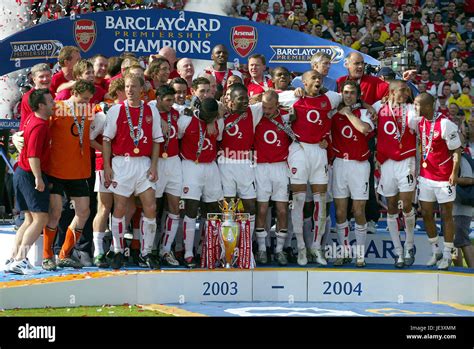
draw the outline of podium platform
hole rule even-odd
[[[368,235],[368,245],[366,254],[368,265],[364,268],[355,268],[353,264],[341,267],[321,267],[311,264],[304,267],[293,265],[283,268],[279,267],[257,268],[252,270],[222,269],[215,270],[178,268],[153,271],[130,267],[119,271],[86,267],[81,270],[61,269],[55,272],[46,272],[33,276],[16,275],[0,271],[0,309],[21,308],[62,307],[95,305],[146,304],[185,304],[205,302],[318,302],[359,303],[384,302],[401,304],[409,302],[431,303],[436,302],[450,302],[464,304],[474,304],[474,270],[454,267],[446,272],[424,266],[431,252],[424,232],[419,232],[414,236],[417,249],[415,266],[403,269],[395,269],[393,265],[393,245],[387,232],[382,228],[376,234]],[[0,232],[0,260],[2,264],[7,257],[14,239],[13,228],[2,226]],[[30,260],[39,263],[42,247],[40,239],[30,252]],[[336,234],[332,234],[331,239],[336,239]]]
[[[130,268],[119,271],[100,270],[96,268],[85,268],[79,271],[65,269],[55,272],[47,272],[33,276],[24,276],[1,272],[0,277],[0,308],[6,309],[19,308],[61,307],[112,304],[178,304],[202,302],[354,302],[390,302],[395,303],[418,302],[450,302],[464,304],[474,304],[474,272],[467,269],[453,267],[451,271],[441,272],[424,267],[414,267],[402,270],[395,270],[392,266],[376,265],[369,265],[361,270],[351,266],[339,268],[330,266],[324,268],[316,267],[258,268],[251,270],[166,269],[157,271],[149,271]]]

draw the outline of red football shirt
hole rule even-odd
[[[40,160],[41,171],[44,172],[47,170],[50,156],[51,137],[49,127],[49,120],[44,120],[36,116],[33,112],[28,118],[28,120],[24,126],[24,146],[23,150],[20,154],[18,165],[21,168],[26,171],[31,172],[31,168],[28,159],[31,158],[39,158]]]

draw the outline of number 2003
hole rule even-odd
[[[209,296],[213,295],[216,296],[221,295],[225,296],[230,295],[232,296],[237,294],[238,292],[238,286],[237,282],[220,282],[222,283],[216,282],[203,282],[203,287],[204,285],[205,289],[203,293],[204,296]]]
[[[328,295],[339,295],[343,294],[348,295],[357,294],[357,296],[361,296],[362,292],[362,287],[361,282],[358,283],[354,286],[351,282],[340,283],[342,282],[334,282],[334,283],[327,281],[322,282],[324,283],[322,284],[326,286],[325,292],[324,290],[323,294]]]

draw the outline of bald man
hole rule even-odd
[[[194,66],[192,60],[188,58],[181,58],[177,63],[177,71],[180,77],[187,81],[188,87],[192,85],[193,78],[195,71]]]
[[[257,209],[256,231],[258,250],[256,258],[258,264],[267,264],[266,243],[267,232],[265,226],[270,199],[275,202],[277,219],[275,259],[279,265],[286,265],[288,261],[283,249],[288,232],[288,202],[289,198],[288,189],[289,182],[287,162],[291,140],[289,134],[293,135],[289,126],[289,113],[278,106],[278,93],[273,90],[269,90],[263,93],[262,100],[263,117],[255,127],[254,146],[257,165],[255,170],[257,194]]]
[[[422,93],[415,98],[414,104],[416,112],[421,118],[418,124],[418,132],[421,138],[422,152],[420,171],[418,182],[419,199],[426,231],[432,247],[433,255],[428,264],[432,266],[437,265],[438,270],[447,270],[452,262],[452,256],[454,233],[454,223],[452,213],[454,201],[456,197],[456,190],[455,186],[458,180],[461,151],[461,142],[457,126],[445,115],[434,111],[434,97],[427,93]],[[433,215],[435,202],[439,203],[443,225],[444,243],[444,248],[442,252],[438,243],[438,235]]]
[[[289,149],[288,163],[290,170],[290,181],[293,194],[293,208],[291,214],[294,232],[297,239],[298,253],[297,263],[304,266],[308,263],[305,242],[303,236],[303,211],[306,195],[306,188],[308,181],[311,185],[315,207],[313,216],[317,226],[314,234],[323,233],[326,222],[326,196],[328,180],[327,141],[331,127],[331,119],[335,109],[341,102],[341,96],[333,91],[329,91],[324,94],[320,94],[323,82],[323,77],[318,71],[310,70],[303,74],[303,82],[305,89],[305,97],[296,97],[293,91],[280,92],[279,99],[280,104],[293,108],[296,118],[292,125],[292,129],[296,136]],[[312,246],[309,251],[311,259],[322,265],[327,264],[322,250]]]
[[[348,71],[348,75],[338,78],[337,81],[338,91],[341,92],[341,85],[347,80],[354,80],[359,83],[361,90],[361,99],[368,104],[373,104],[381,99],[388,94],[389,89],[389,85],[379,78],[369,75],[364,74],[365,65],[363,56],[358,52],[350,52],[346,58],[344,64]]]
[[[177,71],[176,68],[177,57],[176,56],[176,52],[173,48],[168,46],[164,46],[159,50],[158,54],[166,58],[168,61],[170,65],[171,72],[170,73],[169,79],[173,79],[180,76]]]

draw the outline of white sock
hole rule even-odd
[[[266,250],[266,238],[268,234],[267,233],[264,229],[258,228],[257,228],[255,232],[257,240],[258,248],[259,251],[261,251],[265,252]]]
[[[439,244],[439,237],[437,236],[434,238],[428,238],[428,239],[431,244],[433,254],[436,254],[441,252],[441,250]]]
[[[305,244],[309,249],[312,245],[313,240],[314,236],[312,228],[313,226],[313,222],[312,217],[307,217],[309,218],[304,218],[303,225],[303,233]]]
[[[142,225],[141,223],[144,240],[144,243],[142,249],[142,256],[145,256],[152,252],[153,247],[153,243],[155,239],[156,231],[157,227],[156,218],[149,218],[142,216]]]
[[[325,232],[322,238],[322,243],[321,241],[322,247],[324,249],[328,242],[330,236],[330,232],[332,224],[332,220],[330,215],[329,214],[326,218]]]
[[[194,256],[193,252],[194,242],[195,233],[196,219],[185,216],[184,218],[183,225],[184,240],[185,250],[185,258],[192,257]]]
[[[365,255],[365,248],[367,232],[367,223],[360,225],[356,223],[355,226],[355,231],[357,256],[360,257],[364,257]]]
[[[326,220],[326,193],[317,193],[313,195],[313,199],[315,207],[313,214],[313,219],[315,223],[314,226],[313,239],[312,243],[311,248],[316,249],[321,249],[321,244],[322,238],[325,234]]]
[[[291,210],[288,210],[287,220],[288,224],[288,234],[285,243],[284,247],[286,248],[288,247],[292,247],[292,239],[294,234],[293,230],[293,226],[291,216]],[[304,224],[303,226],[303,232],[304,230]]]
[[[454,247],[454,246],[453,242],[444,242],[443,257],[443,258],[452,260],[452,251]]]
[[[158,248],[161,250],[165,233],[165,229],[166,219],[168,212],[169,211],[163,210],[161,217],[159,221],[160,222],[159,227],[157,226],[155,237],[152,250],[157,250]]]
[[[398,223],[398,214],[387,214],[387,224],[392,241],[394,245],[396,255],[401,256],[403,255],[403,248],[401,242]]]
[[[346,221],[340,224],[336,224],[339,245],[343,246],[343,248],[344,254],[349,251],[350,247],[349,240],[349,227],[347,219]]]
[[[416,222],[416,216],[414,208],[412,208],[412,210],[408,213],[403,212],[404,217],[405,221],[405,228],[406,236],[405,245],[406,249],[412,249],[414,246],[414,230]]]
[[[288,232],[285,240],[284,247],[285,248],[292,247],[293,230],[292,232],[292,230],[288,230]]]
[[[285,243],[287,235],[288,235],[287,230],[283,230],[283,229],[276,233],[277,240],[277,244],[275,250],[276,253],[281,252]]]
[[[196,232],[195,234],[194,247],[195,250],[198,255],[202,254],[202,242],[205,241],[206,236],[207,232],[206,230],[207,228],[207,219],[203,217],[201,217],[199,223],[199,228]]]
[[[104,249],[103,244],[104,244],[103,240],[105,236],[105,232],[93,232],[93,236],[94,252],[94,257],[96,257],[101,254],[104,254]]]
[[[165,232],[162,244],[162,253],[169,253],[171,249],[172,244],[176,236],[176,235],[178,228],[180,219],[179,215],[176,215],[169,213],[166,219],[165,226]]]
[[[184,228],[183,230],[184,224],[184,219],[180,217],[179,222],[178,228],[175,239],[175,251],[180,251],[184,250],[183,242],[184,236]]]
[[[124,245],[123,236],[125,229],[125,216],[118,218],[112,216],[111,228],[113,237],[114,251],[116,253],[123,253],[124,251]]]
[[[293,231],[296,237],[298,249],[305,248],[305,244],[303,236],[303,212],[306,194],[307,193],[301,192],[293,193],[293,208],[291,211],[291,217],[293,225]]]

